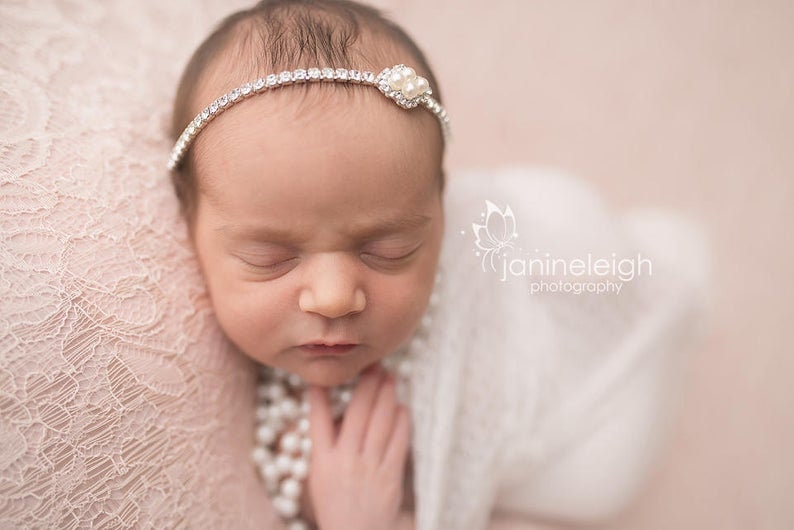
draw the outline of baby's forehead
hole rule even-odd
[[[392,142],[399,141],[392,137],[382,142],[372,138],[373,142],[354,145],[347,134],[331,135],[323,134],[312,138],[308,143],[299,143],[293,139],[270,150],[260,150],[257,145],[219,145],[215,153],[209,152],[199,176],[200,202],[205,202],[218,214],[239,224],[258,219],[268,223],[297,222],[319,229],[341,232],[342,228],[365,219],[377,221],[411,212],[435,193],[441,183],[440,163],[436,157],[409,142],[397,149]]]
[[[377,93],[360,86],[359,94],[332,92],[322,99],[330,104],[312,111],[320,96],[312,95],[304,103],[304,113],[294,119],[284,108],[297,109],[296,98],[285,89],[277,99],[269,100],[265,96],[246,102],[214,120],[200,136],[196,145],[197,175],[201,196],[226,217],[292,219],[299,208],[304,219],[315,219],[316,227],[324,224],[319,220],[350,219],[354,216],[382,212],[399,207],[399,211],[409,210],[432,193],[438,180],[441,162],[440,148],[432,142],[428,132],[416,128],[418,117],[424,116],[431,121],[424,130],[438,129],[431,115],[420,111],[410,113],[398,108]]]

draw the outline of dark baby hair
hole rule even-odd
[[[185,69],[179,83],[172,114],[171,135],[175,141],[195,115],[201,102],[196,101],[196,88],[207,81],[208,72],[221,56],[235,65],[235,75],[242,75],[241,81],[246,81],[268,73],[314,65],[351,68],[361,64],[376,65],[380,68],[391,65],[384,62],[388,52],[398,53],[411,59],[411,63],[429,82],[435,99],[441,102],[437,81],[423,53],[405,31],[388,19],[377,9],[349,0],[263,0],[251,8],[231,14],[222,21],[194,52]],[[181,167],[172,172],[172,179],[183,215],[189,220],[193,218],[197,197],[197,185],[195,177],[195,158],[189,150]],[[361,45],[363,38],[377,45],[367,47],[367,54]],[[443,189],[444,180],[443,171],[439,170],[439,186]]]

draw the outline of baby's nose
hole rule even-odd
[[[329,318],[337,318],[362,311],[366,305],[366,298],[363,290],[358,281],[355,266],[348,262],[348,258],[338,253],[333,253],[322,256],[315,256],[314,262],[306,273],[307,281],[299,296],[299,306],[302,311],[320,314]]]

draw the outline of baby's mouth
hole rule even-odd
[[[343,355],[348,353],[358,346],[357,343],[338,341],[340,342],[317,342],[304,344],[300,346],[303,351],[311,355],[327,355],[325,356]]]

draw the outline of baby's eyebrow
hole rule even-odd
[[[396,233],[412,232],[425,226],[433,219],[425,215],[413,215],[411,216],[382,220],[370,226],[365,226],[353,229],[351,235],[356,238],[373,238]]]
[[[357,226],[345,227],[345,235],[353,239],[372,239],[393,234],[411,232],[421,229],[433,219],[425,215],[418,214],[390,219],[383,219],[373,223],[362,223]],[[232,224],[225,224],[214,229],[236,238],[280,242],[301,242],[306,240],[310,237],[303,231],[287,228],[258,225],[243,226]]]

